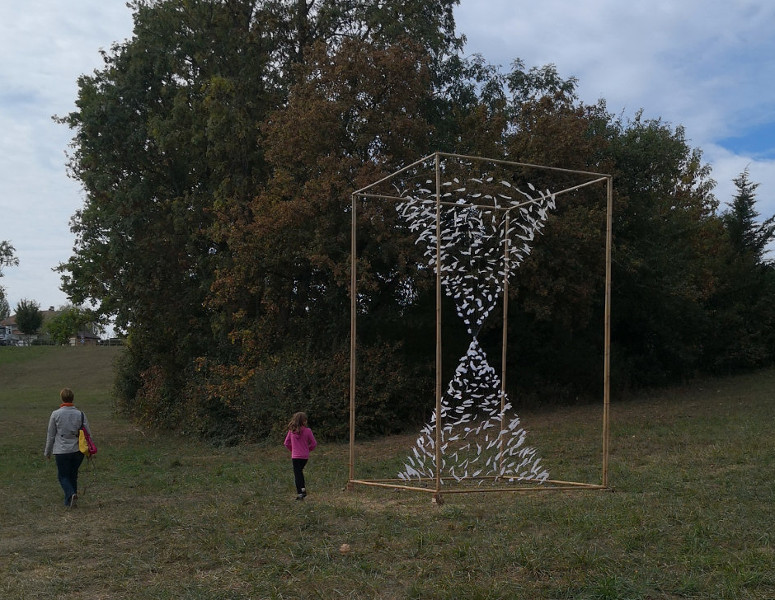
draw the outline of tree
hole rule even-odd
[[[68,344],[71,337],[76,336],[78,332],[91,329],[95,318],[91,312],[82,308],[74,306],[68,306],[61,308],[57,315],[53,317],[45,324],[45,328],[55,343],[62,345]]]
[[[335,0],[270,0],[258,3],[258,20],[268,22],[266,33],[269,37],[275,64],[280,67],[280,73],[290,74],[290,64],[304,64],[308,53],[316,42],[323,41],[330,49],[336,49],[345,41],[355,39],[383,47],[402,39],[410,39],[421,42],[432,58],[441,58],[452,49],[459,49],[463,42],[455,33],[453,9],[459,0],[386,0],[378,2],[359,2]]]
[[[756,208],[756,190],[760,184],[751,182],[747,167],[734,181],[737,192],[721,216],[726,243],[722,245],[720,270],[718,275],[719,283],[708,305],[715,325],[707,343],[707,359],[709,369],[729,371],[763,366],[775,359],[775,310],[772,300],[775,295],[775,264],[765,258],[767,246],[775,239],[775,215],[759,223]]]
[[[764,257],[768,244],[775,239],[775,215],[757,224],[758,213],[755,208],[756,200],[756,190],[760,185],[750,181],[748,167],[733,181],[737,190],[736,195],[721,216],[731,244],[733,251],[738,258],[750,257],[754,265],[760,265],[764,263]]]
[[[43,322],[43,317],[38,303],[34,301],[30,301],[26,299],[22,299],[17,304],[15,313],[16,325],[21,332],[29,337],[38,332]]]
[[[3,266],[17,266],[19,263],[18,259],[15,255],[15,248],[7,241],[2,240],[0,243],[0,277],[3,277]],[[10,307],[7,300],[4,287],[0,285],[0,320],[7,318],[10,313]]]
[[[135,37],[104,55],[105,68],[79,80],[77,110],[61,120],[77,131],[70,163],[70,174],[82,182],[87,195],[84,207],[71,222],[77,240],[74,256],[60,267],[64,289],[76,305],[95,299],[102,315],[114,315],[117,330],[131,330],[129,350],[139,374],[149,368],[154,380],[146,407],[177,399],[191,361],[209,348],[210,315],[206,302],[215,270],[229,250],[212,240],[213,207],[246,201],[265,177],[257,125],[276,98],[267,67],[269,59],[261,23],[253,19],[254,1],[225,2],[196,1],[135,2]]]
[[[712,193],[715,183],[710,177],[710,167],[703,165],[701,152],[688,146],[683,127],[673,127],[658,119],[646,120],[640,114],[630,123],[617,122],[612,132],[611,153],[616,162],[615,179],[618,199],[614,215],[615,243],[613,261],[613,301],[616,307],[613,317],[612,334],[615,351],[614,364],[622,381],[632,385],[652,385],[680,379],[700,368],[703,352],[703,342],[712,324],[708,318],[706,304],[715,287],[719,248],[723,242],[716,211],[718,202]]]
[[[2,287],[0,287],[0,320],[5,319],[10,316],[10,307]]]
[[[239,342],[240,362],[223,373],[247,387],[231,390],[230,405],[241,413],[257,414],[255,386],[268,387],[270,396],[302,403],[310,392],[297,384],[303,381],[295,370],[277,366],[278,355],[288,364],[318,365],[322,372],[339,372],[327,395],[331,405],[339,404],[336,422],[346,423],[339,400],[346,391],[346,355],[349,329],[348,294],[349,277],[350,192],[386,174],[402,162],[408,162],[427,142],[431,130],[421,111],[431,97],[429,70],[421,48],[409,42],[384,48],[353,39],[332,50],[321,43],[308,50],[308,64],[298,70],[297,81],[291,88],[287,105],[270,114],[262,126],[266,156],[273,175],[249,205],[249,216],[237,220],[232,213],[223,213],[223,244],[233,249],[231,266],[221,269],[213,287],[212,305],[224,315],[229,337]],[[371,290],[370,317],[386,324],[397,321],[397,304],[386,300],[397,295],[396,290],[412,265],[400,257],[415,252],[413,239],[398,236],[395,211],[363,216],[364,238],[362,276],[368,278]],[[363,347],[382,348],[389,342],[380,336],[364,334]],[[395,427],[400,419],[388,409],[378,427]],[[272,423],[271,418],[254,419],[254,425]],[[372,356],[390,357],[388,352],[376,352]],[[271,378],[274,389],[263,384]]]
[[[0,241],[0,278],[2,275],[2,268],[5,266],[17,266],[19,263],[18,259],[15,255],[15,249],[8,241]]]
[[[200,361],[239,365],[245,346],[233,346],[240,336],[228,321],[262,310],[252,302],[261,295],[243,294],[224,303],[221,294],[212,295],[212,284],[227,285],[228,277],[246,267],[233,259],[244,243],[223,229],[238,229],[267,207],[281,215],[281,205],[254,205],[254,197],[277,198],[287,169],[278,169],[267,159],[269,116],[284,108],[292,85],[304,72],[306,58],[320,41],[333,52],[354,40],[382,50],[409,39],[437,62],[461,43],[454,35],[452,10],[457,0],[390,0],[386,2],[335,2],[331,0],[240,0],[217,2],[210,0],[134,1],[134,38],[104,53],[104,68],[79,79],[77,110],[60,120],[75,131],[69,165],[71,176],[82,182],[87,201],[70,223],[76,238],[74,255],[60,267],[64,289],[74,303],[97,300],[102,314],[115,316],[117,329],[130,331],[128,378],[145,382],[130,393],[140,418],[177,424],[180,401]],[[275,299],[294,291],[290,278],[266,265],[271,277],[250,284],[264,285]],[[322,292],[318,273],[303,276],[301,293]],[[263,340],[286,328],[288,312],[279,312]],[[340,153],[309,167],[334,173]],[[369,143],[357,141],[365,151],[344,160],[369,160]],[[374,157],[390,149],[376,144],[371,149]],[[287,225],[280,235],[300,240]],[[351,81],[352,97],[357,95],[357,81]],[[292,306],[284,300],[276,304],[284,310]],[[293,265],[294,278],[305,263]],[[361,127],[356,114],[348,122]]]
[[[561,78],[553,66],[527,69],[518,59],[507,74],[478,58],[462,58],[452,10],[457,0],[134,0],[134,37],[104,53],[104,67],[80,79],[76,110],[60,120],[74,130],[69,173],[83,184],[87,199],[70,224],[77,239],[72,257],[60,267],[64,289],[76,305],[92,299],[129,336],[118,385],[123,403],[138,420],[227,438],[265,435],[287,419],[287,405],[314,402],[317,422],[340,434],[348,360],[350,193],[437,149],[615,175],[614,335],[616,380],[637,385],[682,377],[713,361],[708,353],[715,326],[711,304],[728,273],[720,267],[728,236],[718,214],[709,170],[680,128],[641,116],[624,122],[608,113],[603,102],[585,106],[576,95],[576,80]],[[604,203],[587,187],[560,203],[510,291],[510,337],[521,345],[509,355],[525,387],[594,390],[602,363]],[[374,402],[360,431],[380,432],[398,428],[412,418],[413,400],[432,383],[433,353],[425,351],[435,325],[433,283],[412,236],[393,211],[368,206],[359,211],[359,356],[376,373],[392,373],[389,383],[377,375],[357,383]],[[520,172],[509,175],[542,187],[562,188],[568,181]],[[499,324],[492,318],[480,335],[499,340]]]

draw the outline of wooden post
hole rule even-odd
[[[612,177],[607,177],[606,244],[605,289],[604,338],[604,383],[603,432],[603,464],[602,483],[603,487],[608,487],[608,473],[610,426],[609,418],[610,406],[610,358],[611,280],[612,238],[613,185]]]
[[[510,211],[507,209],[504,219],[504,272],[503,295],[503,314],[502,347],[501,384],[501,412],[500,431],[498,447],[499,453],[501,457],[499,467],[502,471],[503,459],[503,434],[505,426],[506,373],[507,337],[509,281],[508,283],[510,239],[509,237],[510,217]]]
[[[356,251],[357,207],[357,198],[354,193],[352,197],[351,234],[351,265],[350,298],[351,321],[350,328],[350,374],[349,391],[350,397],[349,420],[350,429],[349,444],[349,471],[348,490],[352,490],[354,477],[355,439],[355,404],[356,382],[356,327],[357,307],[356,298],[357,294],[356,285],[356,266],[357,262]]]
[[[441,447],[441,437],[442,427],[441,423],[442,393],[442,352],[441,317],[442,299],[441,276],[441,183],[439,153],[435,153],[436,204],[436,358],[436,380],[435,384],[436,404],[435,459],[436,463],[435,482],[436,491],[434,497],[435,503],[442,504],[441,487],[442,483],[441,474],[441,462],[442,458]]]

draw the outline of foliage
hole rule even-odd
[[[6,297],[4,289],[0,285],[0,320],[5,319],[10,316],[10,306]]]
[[[529,68],[518,58],[505,73],[480,57],[464,58],[452,15],[456,0],[399,0],[351,2],[328,0],[135,0],[133,38],[103,53],[104,67],[80,78],[76,110],[60,120],[75,131],[68,169],[87,191],[85,205],[71,220],[76,240],[74,255],[60,267],[64,289],[77,305],[91,299],[128,334],[128,353],[118,376],[119,405],[139,421],[230,442],[267,436],[300,405],[318,417],[322,436],[343,436],[348,394],[351,193],[436,149],[614,175],[613,315],[613,383],[621,388],[679,381],[705,370],[750,368],[773,361],[772,268],[760,254],[773,232],[771,219],[756,227],[752,182],[740,179],[741,196],[730,213],[718,215],[713,181],[700,151],[689,146],[683,128],[639,115],[627,120],[609,114],[603,101],[590,106],[577,99],[575,78],[563,78],[553,65]],[[508,380],[512,397],[554,402],[599,395],[602,370],[605,269],[605,203],[601,189],[584,188],[561,197],[542,237],[510,286]],[[385,433],[426,418],[433,386],[435,309],[434,285],[412,236],[392,209],[365,202],[358,210],[358,360],[377,371],[359,370],[358,395],[368,406],[359,416],[364,434]],[[545,175],[525,167],[504,175],[542,188],[563,189],[576,183],[566,170]],[[479,336],[496,361],[502,325],[494,314]],[[456,364],[462,331],[445,331],[443,365]],[[741,268],[741,247],[751,249],[754,268]]]
[[[83,209],[75,215],[72,226],[78,240],[75,254],[62,268],[65,289],[76,304],[95,297],[103,314],[114,314],[118,330],[129,330],[140,380],[159,384],[146,394],[151,401],[168,396],[155,393],[167,389],[174,402],[183,385],[183,373],[191,359],[213,346],[208,338],[211,314],[205,305],[215,270],[227,250],[214,241],[211,230],[214,206],[224,203],[238,204],[252,195],[264,173],[262,150],[257,146],[258,124],[275,95],[267,75],[268,56],[261,29],[264,25],[252,18],[252,2],[136,2],[134,38],[105,55],[105,69],[81,78],[78,110],[62,120],[77,131],[70,166],[72,175],[82,181],[88,197]]]
[[[75,306],[69,306],[62,309],[53,317],[45,323],[45,328],[55,343],[63,345],[69,343],[70,338],[76,335],[78,332],[87,330],[93,325],[94,317],[91,311]]]
[[[639,115],[629,127],[618,124],[611,150],[617,164],[616,176],[617,200],[614,227],[617,242],[614,251],[614,302],[616,306],[613,318],[614,355],[621,373],[627,372],[627,384],[652,385],[675,380],[694,373],[700,363],[704,335],[708,327],[712,327],[705,305],[716,284],[716,255],[723,242],[715,210],[718,204],[711,192],[714,184],[709,178],[709,168],[701,163],[701,153],[688,147],[682,127],[673,128],[659,120],[644,120]]]
[[[8,241],[0,240],[0,277],[3,277],[3,266],[17,266],[19,263],[18,259],[15,255],[15,249]],[[0,320],[7,318],[10,314],[10,308],[5,293],[5,289],[0,285]]]
[[[15,255],[15,249],[8,241],[2,240],[0,242],[0,277],[2,277],[2,268],[5,266],[17,266],[19,263],[18,259]]]
[[[22,333],[29,336],[38,332],[43,322],[43,316],[39,304],[35,301],[30,301],[26,299],[22,299],[17,304],[15,311],[16,325]]]
[[[236,374],[234,386],[248,385],[253,363],[267,364],[281,339],[290,346],[320,326],[342,339],[342,307],[346,306],[346,233],[346,209],[338,205],[355,184],[383,171],[369,160],[391,153],[394,165],[410,156],[425,126],[403,102],[430,102],[427,60],[404,36],[424,39],[432,59],[458,43],[451,34],[451,2],[391,2],[346,8],[341,3],[253,2],[218,3],[201,0],[194,2],[135,2],[135,38],[105,54],[105,68],[79,80],[78,110],[61,120],[77,131],[70,163],[71,174],[82,181],[87,192],[86,206],[72,220],[77,242],[75,255],[61,267],[65,289],[75,302],[98,298],[102,313],[115,314],[117,327],[129,330],[142,405],[177,403],[185,384],[183,375],[200,355]],[[324,99],[330,90],[334,102],[311,105],[322,113],[302,116],[306,93]],[[300,64],[303,56],[322,69],[324,81]],[[365,72],[374,92],[367,96],[359,85]],[[300,87],[288,105],[283,102],[297,79]],[[393,127],[393,136],[376,137],[383,127]],[[393,18],[397,11],[406,16],[399,28]],[[299,222],[313,231],[310,237],[304,229],[293,232]],[[301,321],[306,330],[287,336]],[[160,414],[177,414],[170,406]],[[348,79],[337,80],[337,68]]]
[[[350,209],[348,193],[389,171],[391,161],[406,161],[427,138],[428,128],[421,118],[422,103],[429,95],[427,72],[411,44],[382,50],[371,48],[359,41],[345,42],[333,55],[323,44],[310,49],[308,65],[299,70],[299,81],[291,88],[288,105],[272,113],[263,125],[264,147],[272,175],[263,189],[249,204],[250,218],[235,220],[232,210],[221,215],[224,245],[232,249],[233,264],[219,268],[210,305],[226,316],[222,324],[241,348],[240,364],[225,371],[230,378],[247,386],[238,395],[247,394],[267,376],[282,390],[299,382],[291,365],[302,364],[311,369],[324,355],[330,364],[322,369],[336,371],[346,387],[346,370],[338,369],[339,355],[346,350],[349,325],[348,309]],[[414,252],[412,240],[391,237],[396,215],[363,215],[372,240],[363,244],[363,275],[378,294],[393,295],[414,265],[401,258]],[[371,313],[395,323],[398,308],[390,302],[372,305]],[[326,425],[338,431],[339,415]],[[380,346],[383,342],[366,338],[363,344]],[[311,359],[300,362],[294,357],[309,353]],[[312,395],[326,395],[322,388]],[[342,389],[338,400],[346,398]]]
[[[740,259],[749,258],[754,265],[761,265],[765,262],[764,257],[768,244],[775,239],[775,215],[770,217],[761,223],[757,223],[758,213],[755,208],[756,200],[756,190],[760,185],[750,181],[748,167],[733,181],[738,192],[721,216],[724,225],[728,235],[732,250]]]
[[[730,371],[770,364],[775,358],[775,309],[772,300],[775,296],[775,264],[765,258],[767,246],[775,239],[775,215],[759,223],[755,205],[757,184],[750,182],[747,168],[734,181],[737,193],[720,217],[727,241],[719,255],[721,263],[718,285],[708,305],[718,325],[709,336],[707,358],[710,367],[715,370]]]

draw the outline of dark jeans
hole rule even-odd
[[[56,454],[55,457],[58,473],[58,480],[64,492],[64,500],[65,506],[69,506],[72,495],[77,493],[77,488],[78,471],[85,456],[80,452],[63,454]]]
[[[295,483],[297,494],[301,494],[305,489],[305,481],[303,473],[303,470],[309,459],[303,459],[293,458],[292,461],[293,466]]]

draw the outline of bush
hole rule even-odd
[[[213,376],[214,370],[200,369],[187,388],[185,417],[186,427],[202,435],[224,439],[239,436],[252,441],[283,436],[287,423],[293,412],[302,411],[308,413],[310,425],[320,439],[344,440],[349,434],[349,348],[322,355],[311,350],[289,347],[259,365],[239,393],[233,396],[219,395],[218,390],[233,390],[233,382],[226,376]],[[400,349],[393,345],[360,350],[356,396],[356,426],[359,436],[371,436],[399,432],[427,418],[427,410],[432,404],[432,378],[429,373],[407,366]]]

